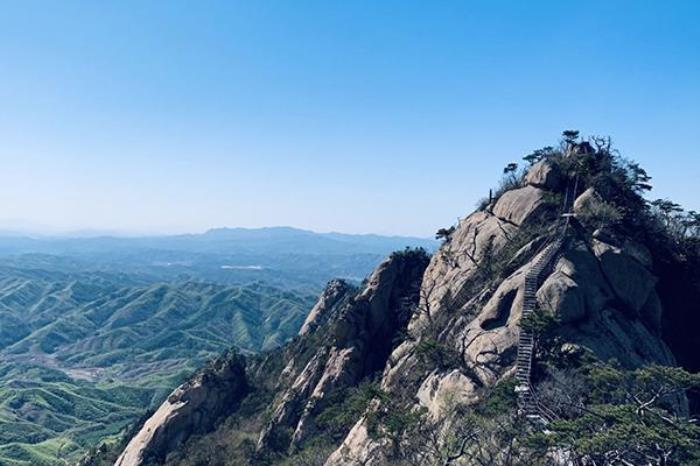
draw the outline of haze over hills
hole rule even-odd
[[[350,254],[359,252],[370,253],[384,253],[389,249],[420,245],[427,247],[434,247],[436,242],[427,238],[365,234],[348,234],[335,232],[321,233],[290,227],[277,227],[247,228],[214,228],[200,234],[132,236],[97,234],[50,235],[32,234],[21,234],[11,231],[0,232],[0,247],[3,252],[25,253],[30,252],[57,253],[55,252],[75,253],[106,252],[110,250],[135,249],[167,249],[198,252],[219,251],[223,248],[232,248],[235,250],[258,251],[262,248],[270,252],[288,252],[290,246],[299,248],[299,252],[318,254],[324,253]]]
[[[481,2],[471,1],[258,1],[254,0],[46,1],[0,2],[0,466],[700,466],[700,155],[694,135],[700,125],[700,1]]]
[[[339,275],[358,282],[389,252],[397,248],[434,245],[432,240],[371,235],[319,234],[290,227],[254,229],[215,229],[202,234],[152,237],[90,237],[84,238],[0,236],[0,454],[0,465],[60,464],[77,459],[88,446],[117,434],[205,361],[233,345],[249,354],[278,347],[296,334],[313,302],[311,291],[317,290],[328,280]]]
[[[296,333],[313,301],[310,295],[259,283],[232,285],[200,282],[148,282],[130,275],[106,272],[62,273],[54,271],[0,267],[0,464],[56,464],[57,458],[74,459],[91,443],[115,434],[134,420],[203,362],[234,344],[249,353],[272,348],[284,342]]]
[[[83,466],[209,465],[312,466],[455,466],[688,465],[700,462],[700,431],[694,418],[700,411],[700,363],[696,345],[700,316],[700,215],[667,200],[647,201],[651,178],[641,166],[621,157],[604,138],[579,139],[577,131],[567,131],[557,147],[548,146],[525,156],[526,168],[510,165],[492,196],[452,227],[438,230],[443,242],[434,255],[410,248],[389,255],[359,287],[333,280],[321,294],[297,336],[283,346],[257,355],[230,352],[207,364],[164,399],[160,407],[120,441],[84,458]]]
[[[262,281],[284,287],[320,289],[330,277],[336,277],[360,280],[385,256],[394,250],[418,246],[433,250],[437,244],[433,239],[392,236],[319,233],[288,227],[255,228],[222,228],[209,230],[205,233],[167,236],[125,237],[104,236],[79,238],[73,237],[52,237],[0,236],[0,256],[4,265],[66,271],[96,270],[139,274],[149,280],[178,280],[189,279],[234,284]]]

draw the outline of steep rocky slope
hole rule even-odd
[[[142,428],[131,440],[115,464],[120,465],[138,464],[162,461],[170,450],[177,448],[182,441],[193,434],[204,433],[211,429],[217,420],[235,410],[236,405],[248,390],[244,371],[245,367],[241,359],[234,355],[219,358],[199,372],[196,376],[176,389],[149,419],[145,423]]]
[[[266,451],[283,452],[292,450],[317,431],[314,421],[329,399],[382,369],[397,340],[405,329],[413,304],[417,303],[420,281],[429,259],[425,251],[408,251],[394,254],[381,263],[359,290],[342,281],[331,281],[308,317],[298,338],[282,349],[249,359],[245,374],[237,373],[242,379],[236,383],[247,388],[248,398],[244,400],[245,390],[235,390],[239,397],[226,404],[228,410],[243,399],[243,405],[261,403],[252,409],[251,418],[255,418],[254,426],[247,435],[255,437],[255,451],[264,456]],[[200,376],[178,388],[131,440],[116,463],[122,466],[145,464],[149,461],[162,461],[167,451],[164,446],[174,450],[192,434],[210,429],[216,419],[229,413],[218,409],[202,409],[188,400],[193,387],[206,391],[208,397],[231,390],[230,384],[221,382],[215,374],[206,383],[201,383]],[[259,411],[269,403],[268,416],[259,416]],[[168,459],[176,462],[177,452]],[[197,420],[190,419],[197,412]]]
[[[539,431],[532,425],[519,424],[520,415],[504,416],[508,408],[502,403],[486,417],[511,422],[510,446],[501,446],[502,436],[489,433],[470,416],[492,406],[494,398],[512,399],[514,377],[518,369],[519,335],[526,327],[539,337],[528,378],[534,391],[566,420],[576,420],[576,413],[559,399],[570,397],[579,409],[587,395],[578,380],[597,364],[608,362],[624,371],[651,365],[674,366],[677,359],[689,369],[698,369],[690,332],[677,332],[680,319],[697,314],[698,287],[692,276],[685,275],[687,302],[669,309],[674,303],[674,277],[688,269],[688,254],[673,246],[663,253],[655,220],[640,195],[648,178],[633,165],[624,164],[604,146],[569,140],[560,150],[547,149],[525,173],[507,176],[501,190],[447,233],[444,244],[430,260],[421,251],[398,252],[381,264],[358,291],[339,281],[331,282],[306,320],[298,338],[280,350],[248,360],[244,378],[249,391],[240,397],[239,408],[202,437],[176,433],[165,464],[324,464],[329,465],[446,464],[535,464],[524,456],[509,456],[518,431]],[[523,318],[525,278],[555,239],[558,248],[551,261],[547,261],[536,290],[536,322]],[[676,390],[666,401],[670,413],[681,418],[689,411],[684,394]],[[565,464],[574,446],[544,451],[540,464]],[[148,420],[136,438],[147,437],[148,429],[168,429],[168,420],[155,417]],[[566,380],[566,393],[550,388],[559,380]],[[133,439],[121,458],[133,458]],[[144,464],[137,459],[119,465]],[[464,434],[465,427],[480,426]]]
[[[381,387],[389,393],[409,392],[417,405],[427,408],[431,415],[449,417],[449,409],[456,404],[476,404],[484,390],[514,375],[525,277],[537,259],[543,235],[548,235],[559,205],[547,203],[549,183],[538,185],[528,175],[525,186],[507,192],[491,206],[464,219],[428,267],[422,284],[422,301],[408,328],[413,337],[402,343],[392,354],[381,378]],[[676,361],[661,337],[661,309],[650,253],[642,243],[596,230],[591,236],[581,224],[574,226],[548,277],[537,291],[538,306],[551,312],[559,323],[558,334],[570,348],[584,348],[603,360],[615,359],[629,368],[651,363],[673,366]],[[383,461],[382,442],[372,439],[368,433],[365,419],[360,419],[341,446],[329,459],[328,464],[379,464]],[[425,341],[435,341],[444,351],[458,355],[459,363],[452,367],[426,366],[415,353]],[[573,210],[578,211],[592,192],[587,190],[576,199]],[[548,171],[543,162],[531,172]],[[493,271],[486,262],[500,262]],[[511,256],[511,249],[521,244],[521,248]]]

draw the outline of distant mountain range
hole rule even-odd
[[[191,234],[131,237],[127,236],[40,236],[18,235],[11,232],[0,233],[0,253],[4,254],[13,253],[82,254],[113,252],[129,250],[151,249],[196,252],[243,252],[288,253],[293,252],[307,254],[340,254],[344,255],[362,253],[386,254],[391,251],[409,246],[421,246],[432,250],[437,245],[434,240],[426,238],[395,236],[385,236],[370,234],[320,233],[289,227],[266,227],[264,228],[215,228],[201,234]]]
[[[410,247],[422,247],[430,251],[438,244],[432,239],[408,237],[330,233],[319,233],[287,227],[256,228],[223,228],[210,230],[205,233],[165,236],[123,237],[108,236],[88,237],[56,237],[0,236],[0,264],[25,268],[66,271],[105,271],[140,274],[153,280],[191,279],[231,284],[239,284],[261,281],[279,286],[295,288],[312,286],[317,292],[329,278],[338,277],[358,281],[371,271],[379,260],[393,251]]]
[[[313,232],[284,227],[255,229],[215,229],[202,234],[141,237],[40,237],[0,235],[0,465],[55,465],[73,462],[89,446],[116,435],[209,358],[234,345],[249,354],[281,346],[296,334],[314,301],[313,294],[332,278],[341,277],[360,282],[389,252],[407,247],[434,248],[435,242],[428,239]]]

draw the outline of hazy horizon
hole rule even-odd
[[[610,135],[623,156],[637,160],[653,176],[653,197],[670,198],[689,209],[700,210],[700,199],[693,187],[700,174],[700,159],[692,136],[700,125],[699,2],[589,2],[586,7],[558,2],[499,2],[492,4],[397,2],[212,2],[204,6],[182,1],[98,3],[84,1],[53,3],[27,1],[5,4],[0,19],[0,141],[0,218],[51,231],[92,230],[149,233],[197,232],[220,225],[241,226],[289,225],[317,231],[428,236],[470,212],[497,182],[503,166],[542,146],[555,144],[563,129],[579,129],[582,135]]]
[[[224,229],[260,230],[267,229],[290,229],[309,232],[317,234],[335,234],[361,236],[405,237],[409,238],[432,239],[434,234],[420,236],[420,235],[380,233],[370,231],[362,232],[350,232],[334,230],[317,230],[291,225],[277,225],[243,226],[226,225],[214,226],[198,230],[151,230],[137,231],[114,229],[93,229],[89,228],[62,230],[43,225],[33,224],[29,222],[14,221],[6,221],[0,218],[0,236],[23,236],[41,238],[68,238],[87,237],[85,238],[108,236],[120,238],[169,236],[186,235],[198,235],[217,230]]]

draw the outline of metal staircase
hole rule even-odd
[[[566,189],[558,223],[552,240],[540,251],[533,266],[527,273],[525,277],[524,290],[521,319],[525,319],[537,311],[537,290],[548,274],[551,266],[561,251],[572,214],[572,209],[578,186],[578,176],[576,176],[572,184],[571,180]],[[521,414],[531,420],[545,425],[557,418],[556,414],[540,403],[531,381],[533,354],[535,343],[535,335],[530,331],[520,328],[517,352],[516,372],[518,403]]]
[[[547,422],[552,420],[540,408],[531,383],[531,375],[533,354],[535,339],[533,333],[521,328],[519,335],[517,357],[517,367],[516,378],[518,382],[517,388],[519,405],[522,414],[531,419]],[[536,312],[537,304],[536,294],[543,275],[559,252],[564,240],[560,237],[547,245],[539,255],[533,266],[526,274],[523,304],[521,319],[524,319]]]

